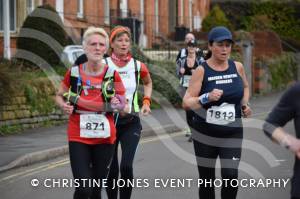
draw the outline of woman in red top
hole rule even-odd
[[[126,97],[127,103],[125,109],[126,113],[121,113],[116,120],[117,138],[114,157],[109,172],[107,193],[109,199],[117,199],[118,192],[118,188],[115,183],[118,178],[120,171],[122,180],[133,180],[133,162],[139,141],[142,127],[140,122],[139,113],[140,111],[142,115],[148,115],[150,112],[150,99],[152,91],[152,81],[148,70],[145,64],[133,58],[130,52],[131,42],[131,35],[130,31],[127,27],[117,26],[111,31],[110,38],[111,56],[105,59],[105,61],[109,67],[118,71],[126,89]],[[129,199],[131,196],[132,188],[129,183],[127,186],[120,188],[120,199]],[[144,91],[143,104],[141,110],[139,110],[138,99],[138,91],[139,79],[143,83]],[[118,146],[120,142],[122,153],[120,167],[118,161]]]
[[[124,99],[125,90],[121,79],[117,71],[109,69],[107,65],[102,63],[103,54],[107,51],[108,45],[108,34],[101,28],[89,27],[84,34],[83,39],[83,47],[87,57],[87,62],[71,68],[66,74],[61,84],[56,97],[56,101],[65,113],[70,115],[68,126],[68,135],[70,158],[71,166],[74,178],[80,186],[76,187],[73,199],[101,198],[101,187],[102,179],[106,178],[108,172],[108,168],[114,152],[114,145],[116,138],[116,130],[112,111],[123,110],[125,105],[125,97]],[[102,85],[110,85],[111,88],[105,87]],[[111,92],[111,95],[105,94],[107,92]]]

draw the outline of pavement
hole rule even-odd
[[[0,137],[0,173],[17,167],[26,166],[39,162],[44,161],[68,154],[68,150],[66,130],[66,125],[61,125],[48,128],[43,128],[29,129],[19,134]],[[170,107],[163,107],[160,109],[152,110],[151,116],[141,117],[142,127],[143,125],[142,135],[142,139],[152,136],[157,136],[165,134],[169,134],[185,130],[187,127],[185,120],[185,112],[181,109],[177,109]],[[282,94],[282,92],[260,97],[253,97],[250,101],[253,112],[253,117],[265,117],[270,110],[277,102]]]

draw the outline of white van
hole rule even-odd
[[[67,65],[68,66],[72,66],[78,57],[84,53],[84,51],[82,45],[69,45],[65,47],[61,55],[61,61]]]

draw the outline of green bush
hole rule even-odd
[[[20,132],[22,129],[23,131],[23,127],[20,125],[2,125],[4,126],[0,126],[0,136],[8,135]]]
[[[271,60],[269,60],[267,64],[271,75],[270,82],[272,89],[276,90],[285,88],[288,84],[296,79],[297,69],[297,64],[295,59],[295,55],[292,53],[284,53],[284,54]]]
[[[10,68],[7,60],[2,60],[0,64],[0,94],[1,96],[5,96],[8,90],[12,90],[10,89],[11,85],[11,79],[12,81],[11,74],[9,72]],[[1,105],[1,100],[4,98],[0,97],[0,103]]]
[[[268,30],[272,30],[272,19],[267,15],[263,15],[264,14],[260,15],[255,15],[253,16],[248,20],[244,22],[248,31],[255,31]]]
[[[55,107],[55,103],[52,96],[55,95],[54,89],[53,86],[49,80],[45,78],[38,78],[40,79],[36,79],[33,81],[26,81],[26,83],[24,87],[24,93],[27,101],[31,108],[31,112],[37,111],[40,113],[44,114],[48,114],[52,112]]]
[[[223,11],[220,7],[219,5],[215,5],[209,13],[204,19],[202,23],[202,30],[206,32],[207,32],[212,28],[216,26],[224,26],[230,29],[232,29],[232,26],[230,22]]]
[[[253,1],[243,1],[239,2],[235,1],[218,2],[218,3],[226,15],[235,30],[243,29],[249,32],[259,30],[271,30],[277,33],[282,37],[288,37],[300,40],[300,24],[299,15],[300,5],[299,1],[287,1],[283,0],[269,1]]]
[[[16,57],[24,62],[28,66],[32,67],[33,66],[45,67],[45,63],[36,57],[39,57],[45,60],[48,65],[52,66],[60,64],[60,55],[62,51],[64,46],[68,45],[70,42],[66,33],[63,28],[64,27],[60,17],[57,13],[52,7],[48,5],[44,5],[37,8],[27,17],[22,26],[19,34],[17,40],[17,52]]]
[[[182,105],[181,104],[182,100],[178,93],[178,91],[179,81],[175,75],[176,70],[176,66],[174,62],[170,62],[165,61],[165,62],[154,61],[153,63],[148,65],[148,66],[151,76],[153,83],[153,89],[154,97],[159,98],[159,103],[163,102],[162,98],[166,99],[169,105],[170,104],[171,104],[177,107]]]
[[[131,53],[134,58],[144,63],[151,63],[151,61],[148,57],[147,58],[137,45],[133,45],[131,49]]]
[[[272,30],[278,33],[282,36],[287,36],[291,37],[300,38],[300,20],[295,17],[296,10],[292,6],[287,4],[288,3],[274,2],[264,2],[259,4],[257,3],[253,5],[254,16],[260,15],[264,15],[268,17],[269,21],[269,24]]]

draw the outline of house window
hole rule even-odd
[[[15,30],[16,32],[16,0],[11,0],[7,2],[9,2],[10,3],[9,8],[9,14],[10,16],[9,15],[10,23],[10,31],[14,32]],[[7,0],[0,0],[0,31],[3,31],[4,26],[3,21],[4,15],[3,11],[4,1],[6,1]]]
[[[26,0],[26,5],[27,15],[29,15],[34,9],[34,0]]]
[[[84,0],[78,0],[77,3],[77,17],[79,18],[83,18],[84,16]]]
[[[110,9],[109,0],[104,0],[104,23],[108,25],[110,24]]]

